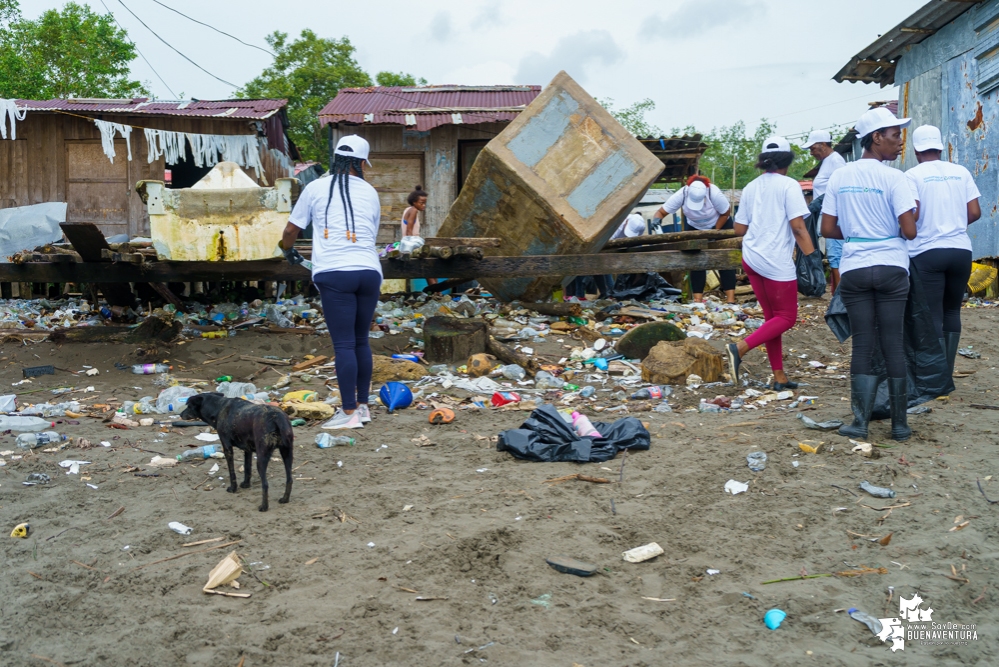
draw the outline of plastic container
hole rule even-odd
[[[387,408],[389,412],[399,409],[404,409],[410,406],[413,401],[413,395],[411,390],[404,384],[400,382],[388,382],[379,389],[379,399]]]
[[[316,437],[315,442],[319,448],[330,448],[336,446],[354,446],[356,439],[348,436],[334,436],[328,433],[321,433]]]
[[[419,363],[420,359],[417,355],[409,354],[392,354],[390,358],[410,361],[415,363]]]
[[[0,412],[12,412],[16,410],[15,401],[16,403],[16,397],[15,393],[10,395],[4,395],[0,396]]]
[[[761,451],[757,451],[749,454],[746,458],[749,469],[755,472],[761,472],[766,468],[767,456],[765,452]]]
[[[183,411],[189,398],[200,393],[196,389],[180,386],[172,386],[160,392],[156,402],[157,409],[162,413],[170,413]]]
[[[535,388],[546,390],[551,389],[562,389],[565,383],[550,373],[545,371],[539,371],[535,376]]]
[[[29,416],[0,416],[0,432],[9,430],[17,432],[40,432],[55,426],[54,422],[39,417]]]
[[[220,445],[206,445],[203,446],[187,450],[176,457],[178,461],[182,461],[203,460],[211,457],[212,454],[223,451]]]
[[[588,398],[594,395],[596,391],[595,387],[591,386],[584,386],[580,391],[580,397]]]
[[[280,327],[285,328],[294,328],[295,324],[282,312],[276,304],[269,304],[265,311],[266,319]]]
[[[634,400],[651,399],[661,399],[663,396],[663,392],[661,387],[655,385],[643,388],[631,395],[630,398]]]
[[[132,412],[137,415],[146,414],[161,414],[164,412],[158,408],[152,397],[143,397],[139,402],[132,405]]]
[[[785,611],[775,608],[767,611],[764,617],[764,622],[767,628],[771,630],[777,630],[787,615]]]
[[[165,364],[138,364],[132,366],[132,373],[146,375],[164,373],[168,372],[172,370],[172,366]]]
[[[501,406],[513,403],[518,403],[522,400],[519,394],[515,392],[496,392],[492,395],[491,404],[495,407],[501,407]]]
[[[37,432],[23,433],[17,436],[16,441],[17,448],[25,449],[31,449],[55,442],[59,442],[67,440],[67,436],[58,433],[53,431]]]
[[[572,421],[573,427],[579,437],[587,437],[587,436],[600,438],[602,436],[586,416],[578,412],[572,412]]]
[[[504,377],[511,380],[518,381],[524,380],[526,373],[525,369],[516,364],[509,364],[511,365],[506,365],[501,368],[501,372]]]
[[[179,522],[169,522],[168,527],[179,534],[184,535],[190,535],[193,529]]]
[[[882,625],[879,619],[867,613],[851,607],[847,612],[850,617],[855,620],[866,625],[874,635],[879,635],[882,631]]]
[[[596,358],[593,363],[594,367],[602,371],[607,371],[609,367],[609,363],[607,359],[603,358]]]
[[[231,382],[223,382],[218,385],[216,390],[228,398],[238,398],[257,393],[257,389],[255,385],[251,383]]]

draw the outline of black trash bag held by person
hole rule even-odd
[[[816,250],[809,255],[805,255],[799,249],[796,254],[795,263],[798,293],[808,297],[818,297],[824,295],[826,287],[826,279],[822,263],[822,254]]]
[[[918,273],[910,269],[909,276],[910,286],[905,311],[903,331],[903,341],[907,372],[908,407],[912,407],[955,391],[945,352],[937,335]],[[889,397],[886,368],[880,345],[876,343],[872,362],[873,372],[879,379],[876,399],[872,419],[885,419],[890,417]],[[841,343],[852,335],[845,308],[837,290],[832,300],[825,317],[827,323]]]
[[[814,248],[818,250],[819,246],[818,240],[821,222],[821,210],[825,195],[824,194],[813,200],[808,204],[810,215],[804,219],[805,225],[811,239]]]
[[[602,438],[580,437],[553,406],[546,404],[536,408],[519,428],[502,431],[498,436],[497,451],[507,451],[517,458],[542,462],[601,462],[613,459],[622,449],[648,450],[650,446],[650,434],[636,417],[626,417],[611,423],[593,422],[594,427],[602,434]]]

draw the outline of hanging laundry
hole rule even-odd
[[[184,133],[145,128],[144,132],[147,145],[147,161],[151,163],[161,157],[165,158],[166,164],[174,165],[181,160],[186,160],[186,142]]]
[[[116,133],[120,133],[126,142],[128,160],[131,161],[132,157],[130,143],[130,135],[133,129],[131,126],[117,123],[113,123],[97,119],[93,119],[95,124],[100,131],[102,143],[102,147],[106,155],[113,164],[116,153],[114,146],[114,138]]]
[[[189,144],[195,167],[213,167],[220,161],[230,161],[238,164],[245,169],[253,169],[259,179],[265,172],[260,157],[262,142],[256,135],[214,135],[185,133],[151,129],[144,129],[147,146],[147,159],[150,163],[163,157],[167,165],[174,165],[180,160],[186,160],[186,149]]]
[[[15,121],[23,121],[26,116],[27,109],[18,109],[15,100],[11,99],[0,98],[0,138],[7,139],[7,117],[10,117],[10,128],[11,140],[16,139],[16,130]]]

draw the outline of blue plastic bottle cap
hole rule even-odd
[[[857,611],[858,611],[857,608],[849,608],[847,611],[848,615],[853,615],[851,614]]]
[[[776,630],[787,616],[786,612],[776,608],[767,611],[764,617],[765,626],[772,630]]]

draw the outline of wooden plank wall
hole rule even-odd
[[[66,201],[67,164],[65,141],[100,140],[100,134],[93,122],[63,114],[29,111],[24,121],[17,124],[17,141],[0,140],[0,208],[23,206],[52,201]],[[163,180],[165,164],[162,158],[152,163],[147,163],[147,147],[143,131],[138,126],[181,132],[211,134],[250,134],[254,125],[248,120],[186,117],[157,117],[99,114],[102,119],[134,126],[130,141],[133,159],[128,166],[129,189],[129,229],[132,236],[149,234],[149,222],[145,207],[134,188],[136,182],[147,179]],[[276,176],[276,162],[268,159],[265,163],[268,181]],[[249,176],[255,178],[251,169]]]
[[[489,140],[504,129],[508,123],[484,123],[478,124],[439,126],[427,132],[409,131],[398,125],[386,125],[368,126],[342,124],[333,128],[334,143],[341,135],[358,134],[369,142],[372,153],[389,153],[393,154],[416,153],[423,154],[425,163],[424,174],[427,182],[423,184],[429,195],[427,208],[424,217],[424,236],[435,235],[458,193],[458,140]]]

